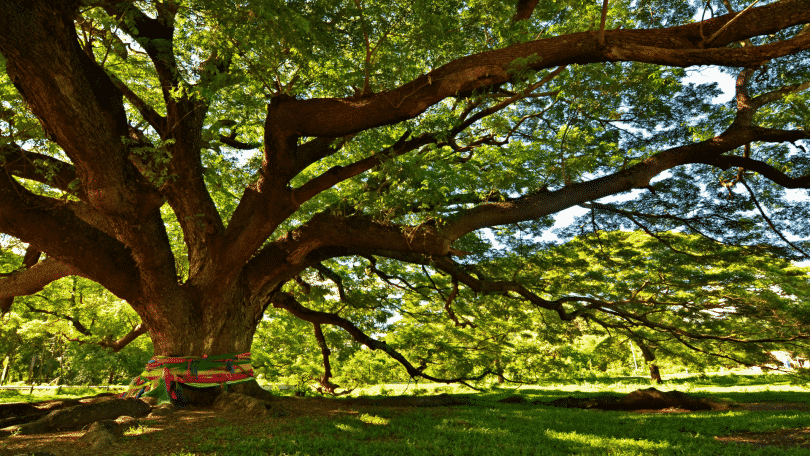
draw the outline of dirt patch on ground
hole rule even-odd
[[[536,401],[532,404],[558,407],[594,409],[621,411],[657,411],[666,410],[703,411],[711,410],[716,411],[729,409],[732,405],[715,401],[710,399],[694,397],[678,391],[663,392],[653,388],[635,390],[624,396],[601,396],[586,398],[576,398],[571,396],[547,402]]]
[[[358,413],[350,404],[330,399],[281,397],[273,400],[270,417],[257,417],[237,412],[224,412],[207,408],[186,407],[170,414],[147,420],[143,419],[138,420],[143,426],[139,435],[126,435],[102,451],[94,451],[76,441],[85,433],[81,431],[28,435],[13,435],[0,440],[0,456],[16,455],[39,452],[56,456],[79,456],[88,455],[109,456],[125,454],[138,455],[162,455],[181,451],[197,438],[201,439],[208,434],[208,430],[227,424],[238,428],[246,435],[264,435],[259,429],[268,422],[293,419],[305,416],[327,416],[348,413]]]
[[[742,443],[751,444],[758,447],[774,446],[784,448],[810,448],[810,428],[800,428],[796,429],[790,429],[768,432],[746,432],[725,436],[719,436],[715,437],[716,440],[727,443]],[[739,404],[737,410],[766,411],[793,410],[802,411],[810,411],[810,404],[794,402],[767,402],[763,403],[745,403]]]

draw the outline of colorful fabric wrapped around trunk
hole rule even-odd
[[[226,390],[228,385],[254,380],[252,367],[250,363],[250,352],[239,354],[227,354],[214,356],[188,357],[155,356],[146,364],[146,370],[132,381],[127,391],[121,394],[120,398],[138,398],[145,396],[158,397],[158,403],[172,402],[178,405],[177,401],[182,399],[182,384],[197,387],[206,387],[221,386]]]

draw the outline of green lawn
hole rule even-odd
[[[767,447],[761,448],[745,444],[723,444],[713,438],[744,431],[768,431],[810,426],[810,413],[795,411],[734,411],[679,414],[645,414],[557,408],[518,404],[500,404],[497,400],[515,393],[529,400],[550,400],[571,395],[581,396],[628,392],[651,385],[642,379],[605,379],[586,382],[573,382],[495,389],[481,393],[465,392],[448,386],[419,384],[419,394],[443,392],[469,394],[474,398],[471,406],[416,408],[357,407],[358,414],[275,420],[262,427],[262,437],[244,436],[239,429],[224,422],[212,434],[189,441],[186,454],[249,455],[349,455],[353,456],[405,454],[414,455],[568,455],[572,454],[651,455],[787,455],[810,454],[809,449]],[[664,390],[678,390],[698,396],[741,402],[787,401],[810,402],[810,389],[803,386],[791,385],[787,376],[761,375],[674,379],[657,388]],[[28,398],[27,391],[22,396],[0,393],[0,401],[18,401]],[[385,385],[383,393],[398,394],[407,385]],[[378,395],[381,387],[372,387],[364,393]],[[136,443],[138,435],[124,437]],[[406,392],[414,393],[414,385],[409,385]],[[81,395],[93,394],[85,390]]]

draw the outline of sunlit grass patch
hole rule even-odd
[[[389,424],[389,420],[385,418],[377,416],[367,414],[363,414],[358,418],[365,423],[370,424],[381,425],[385,425]]]
[[[556,439],[570,443],[584,450],[600,449],[603,450],[609,448],[612,454],[637,454],[640,452],[650,453],[663,452],[664,450],[671,449],[672,445],[668,442],[656,442],[644,439],[636,438],[618,438],[608,437],[585,433],[580,433],[575,431],[567,432],[560,432],[552,430],[545,430],[545,435],[552,439]]]

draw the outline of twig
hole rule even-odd
[[[752,190],[744,180],[740,178],[740,181],[750,194],[752,199],[760,213],[765,220],[773,231],[785,242],[799,252],[806,258],[810,258],[810,255],[809,255],[801,249],[792,243],[778,230],[774,224],[770,219],[765,213],[755,196],[754,192]]]
[[[704,42],[705,45],[710,45],[712,41],[713,41],[727,28],[735,21],[760,1],[761,0],[755,0],[755,1],[735,16],[731,19],[722,27]]]
[[[608,5],[608,0],[603,0],[603,4],[602,6],[600,26],[599,39],[601,45],[605,45],[605,38],[604,34],[606,22]]]

